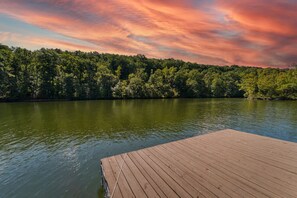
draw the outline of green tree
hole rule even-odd
[[[174,76],[176,72],[176,69],[172,67],[171,68],[167,68],[167,67],[162,70],[161,69],[157,69],[150,77],[147,86],[148,94],[150,97],[157,98],[165,98],[174,97],[178,95],[178,93],[173,86],[174,84]]]
[[[277,84],[276,86],[275,80],[277,75],[276,71],[272,70],[260,70],[258,74],[258,79],[257,83],[258,91],[258,97],[265,99],[272,99],[277,97],[276,92]]]
[[[13,55],[13,53],[11,49],[4,45],[1,45],[0,43],[0,98],[5,99],[10,97],[10,79],[14,77],[13,74],[10,73],[11,69],[11,63]]]
[[[126,89],[127,97],[132,98],[143,98],[147,97],[147,92],[145,84],[145,80],[147,77],[147,76],[142,68],[141,70],[138,70],[136,74],[131,74],[129,75],[128,82],[129,82]]]
[[[96,79],[99,90],[99,94],[100,98],[112,98],[113,91],[112,89],[117,83],[119,79],[105,66],[103,65],[99,65],[98,68],[98,70],[96,74]]]
[[[143,55],[129,56],[109,54],[102,54],[95,52],[84,52],[78,51],[72,52],[55,49],[43,49],[32,51],[20,48],[12,48],[0,44],[0,100],[52,99],[86,99],[109,98],[161,98],[184,97],[244,97],[262,99],[297,99],[297,68],[283,69],[240,67],[235,65],[231,66],[215,66],[192,63],[171,59],[151,59],[147,58]]]
[[[205,95],[206,88],[205,83],[203,79],[203,77],[200,72],[196,70],[193,70],[189,72],[188,77],[186,81],[186,85],[187,89],[186,94],[187,97],[204,97]]]
[[[224,82],[225,90],[224,97],[243,97],[243,91],[240,90],[240,87],[241,79],[239,75],[232,72],[228,72],[223,74],[222,78]]]
[[[218,75],[215,75],[211,83],[211,93],[213,97],[225,97],[225,94],[227,90],[226,89],[225,81],[224,80],[221,75],[217,74]]]
[[[119,80],[115,86],[113,87],[112,88],[112,97],[114,98],[121,99],[129,97],[127,95],[127,89],[126,91],[127,85],[127,81],[125,80]]]
[[[253,99],[258,97],[258,84],[257,86],[258,77],[256,73],[250,73],[243,76],[242,81],[240,85],[240,90],[244,91],[244,96],[250,99]]]
[[[59,60],[59,56],[54,50],[50,50],[42,49],[37,53],[37,69],[39,73],[40,79],[40,90],[39,97],[42,98],[55,98],[56,96],[55,92],[56,93],[54,80],[57,74],[56,66],[57,66]]]
[[[278,98],[287,99],[297,99],[297,69],[296,69],[286,72],[282,72],[277,76],[276,81],[277,86],[276,90]]]

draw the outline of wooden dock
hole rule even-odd
[[[102,159],[101,162],[103,175],[108,197],[168,197],[172,198],[177,197],[287,197],[297,197],[297,144],[290,142],[275,139],[228,129],[169,143],[118,155]]]

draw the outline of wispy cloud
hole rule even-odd
[[[47,38],[46,34],[25,40],[11,36],[1,40],[4,44],[8,39],[18,45],[33,48],[40,45],[36,40],[42,37],[44,47],[59,47],[67,49],[96,50],[100,52],[105,52],[127,54],[144,54],[150,57],[164,58],[171,57],[208,64],[227,64],[284,66],[297,61],[297,19],[297,2],[290,0],[245,0],[241,1],[231,0],[204,0],[200,1],[190,0],[181,1],[175,0],[132,0],[128,1],[122,0],[101,1],[93,0],[30,0],[26,1],[18,0],[13,1],[3,0],[0,3],[0,13],[14,18],[25,23],[62,35],[66,38],[76,39],[84,44],[76,43],[69,40]]]
[[[33,50],[34,49],[38,49],[42,48],[46,46],[48,48],[58,48],[76,51],[76,50],[87,51],[95,51],[97,47],[92,47],[85,45],[75,43],[56,39],[53,39],[45,37],[33,37],[20,34],[16,33],[6,32],[0,32],[0,43],[8,43],[13,46],[15,46],[19,43],[26,46],[31,46]]]

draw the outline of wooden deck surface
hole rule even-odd
[[[168,197],[172,198],[177,197],[283,197],[290,198],[297,197],[297,144],[266,137],[251,134],[228,129],[165,144],[102,159],[101,161],[104,180],[107,184],[108,196],[113,197]]]

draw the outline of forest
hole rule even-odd
[[[233,66],[217,66],[200,64],[171,59],[161,59],[147,58],[143,55],[130,56],[100,53],[96,52],[64,51],[57,49],[42,49],[33,51],[22,48],[9,47],[0,43],[0,101],[53,100],[59,99],[68,100],[93,99],[117,99],[140,98],[221,98],[245,97],[252,99],[297,99],[297,67],[285,69]]]

